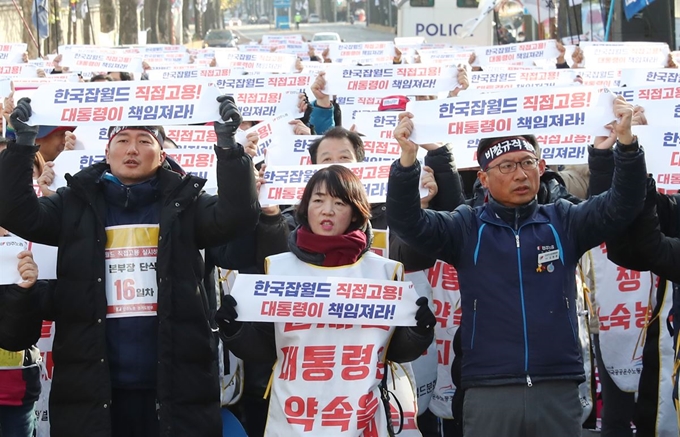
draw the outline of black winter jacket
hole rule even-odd
[[[11,144],[0,156],[0,224],[14,233],[30,241],[59,247],[56,289],[40,296],[40,315],[21,328],[33,332],[42,319],[54,320],[56,331],[53,350],[54,370],[50,400],[51,432],[52,437],[107,437],[111,435],[111,386],[106,344],[105,233],[106,202],[99,182],[101,175],[110,168],[103,161],[88,167],[73,176],[67,175],[68,187],[60,188],[54,195],[37,199],[32,187],[33,158],[39,147]],[[224,243],[243,232],[254,229],[259,213],[251,161],[240,147],[235,149],[216,148],[219,196],[210,196],[201,191],[206,180],[191,176],[183,176],[162,168],[157,173],[161,204],[157,265],[158,293],[158,360],[157,399],[159,403],[160,436],[195,436],[218,437],[222,435],[220,409],[220,385],[218,381],[216,328],[203,285],[204,265],[199,249]],[[0,309],[11,313],[11,307]]]
[[[584,252],[624,229],[641,210],[644,198],[645,170],[644,157],[641,151],[617,153],[619,169],[615,174],[615,188],[608,194],[576,206],[562,199],[553,205],[538,206],[535,200],[515,209],[503,207],[494,201],[475,209],[462,205],[452,214],[419,209],[417,191],[418,163],[408,168],[402,168],[398,161],[392,166],[387,197],[387,214],[389,227],[401,238],[414,247],[434,255],[457,268],[461,291],[463,314],[461,325],[463,345],[463,387],[478,385],[500,385],[534,379],[581,378],[583,371],[574,331],[575,313],[575,265]],[[541,254],[550,249],[555,263],[541,262]],[[542,269],[536,267],[537,254]]]

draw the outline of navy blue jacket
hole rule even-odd
[[[463,310],[461,328],[463,353],[462,388],[484,385],[500,385],[551,379],[584,380],[583,369],[576,332],[575,291],[575,266],[584,252],[623,231],[642,209],[645,197],[646,171],[643,151],[632,152],[615,152],[616,170],[611,190],[578,205],[563,200],[547,205],[538,205],[535,200],[519,208],[506,208],[493,200],[481,207],[460,206],[453,213],[420,210],[418,188],[419,164],[404,169],[397,160],[392,166],[387,195],[387,219],[389,228],[407,244],[455,266],[458,272]],[[538,265],[540,253],[554,253],[558,258]]]

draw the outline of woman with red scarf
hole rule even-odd
[[[382,437],[390,435],[385,410],[381,404],[380,383],[385,373],[385,361],[408,362],[418,358],[432,342],[436,320],[424,297],[417,299],[416,327],[387,327],[352,325],[307,325],[296,323],[245,323],[237,321],[236,300],[227,294],[217,315],[222,338],[233,353],[244,360],[276,361],[272,377],[271,396],[265,436],[304,436],[313,430],[321,435],[371,436]],[[266,258],[266,274],[296,276],[327,276],[384,280],[403,280],[403,264],[369,252],[372,236],[369,220],[371,208],[360,180],[347,167],[333,165],[319,171],[309,180],[296,213],[299,227],[289,235],[289,252]]]

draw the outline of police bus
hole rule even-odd
[[[447,43],[455,45],[493,45],[493,14],[488,14],[469,37],[462,38],[464,24],[478,17],[481,11],[476,0],[401,0],[398,4],[398,12],[397,33],[398,37],[424,37],[428,43]]]

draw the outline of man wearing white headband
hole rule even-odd
[[[409,140],[414,123],[402,122],[393,134],[402,149],[401,158],[392,165],[387,194],[387,222],[391,230],[408,245],[453,265],[457,270],[461,295],[462,388],[466,390],[463,417],[465,437],[579,437],[581,433],[581,407],[577,385],[585,379],[577,332],[575,269],[578,261],[585,252],[625,230],[643,208],[646,188],[646,170],[644,155],[631,131],[633,107],[619,96],[612,105],[618,121],[612,124],[619,141],[614,152],[615,170],[611,191],[576,205],[562,199],[553,204],[539,205],[536,199],[545,163],[537,157],[534,145],[522,137],[505,137],[481,141],[476,155],[481,168],[477,176],[488,192],[488,201],[481,207],[460,206],[453,212],[438,212],[420,209],[418,185],[421,170],[416,157],[419,146]],[[402,113],[401,118],[413,118],[411,113]]]
[[[54,370],[50,400],[51,437],[124,437],[179,436],[222,437],[217,356],[217,330],[210,296],[203,287],[204,265],[200,250],[208,246],[225,244],[238,235],[254,230],[259,212],[252,162],[233,136],[242,119],[232,98],[222,95],[218,98],[221,121],[215,122],[218,196],[211,196],[202,191],[205,179],[179,173],[165,166],[164,136],[162,128],[151,126],[111,127],[104,160],[66,177],[69,185],[46,197],[37,198],[31,183],[37,126],[26,125],[32,113],[29,99],[20,100],[10,117],[18,138],[0,155],[0,225],[28,240],[58,247],[56,290],[32,299],[30,295],[15,308],[0,307],[0,318],[33,304],[33,316],[23,318],[13,331],[18,337],[46,319],[55,321]],[[0,348],[5,337],[0,331]]]

